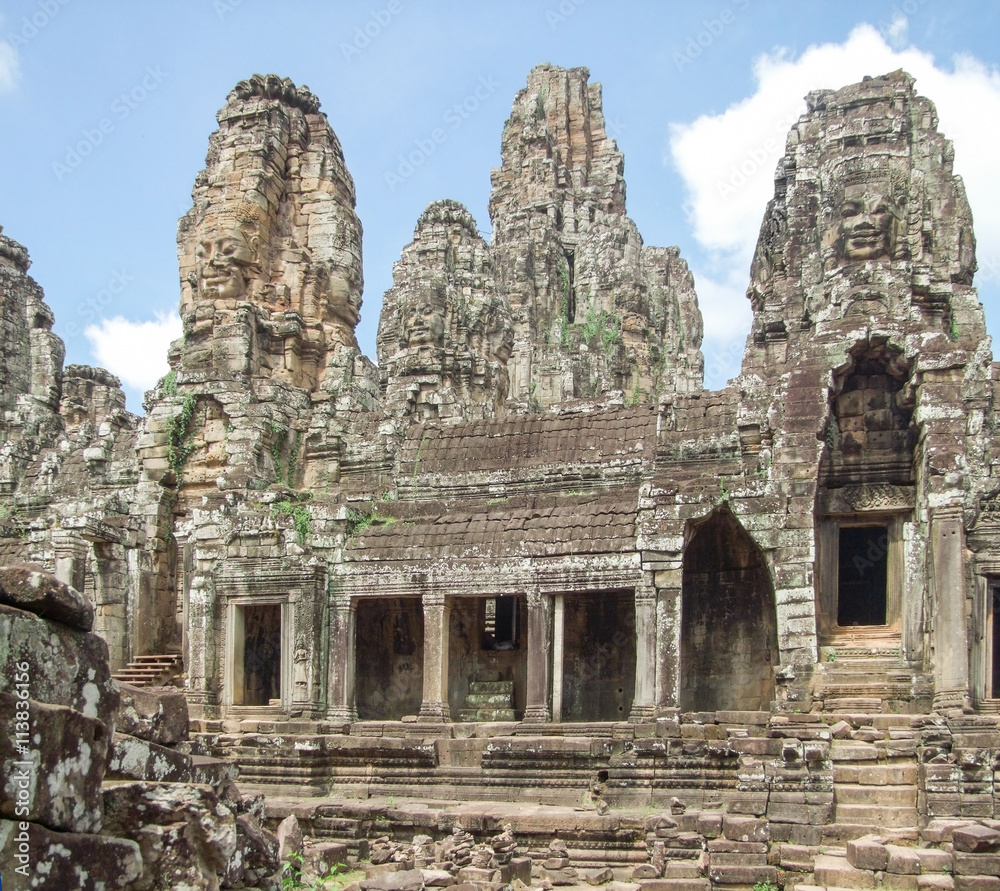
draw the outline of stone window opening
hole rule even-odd
[[[575,255],[573,250],[567,250],[565,254],[567,262],[567,280],[564,286],[566,291],[565,297],[566,303],[566,318],[567,322],[571,323],[575,322],[576,308],[575,267]]]
[[[838,556],[837,604],[838,625],[842,627],[869,626],[883,626],[887,624],[887,598],[889,535],[888,524],[844,526],[839,529]]]
[[[869,514],[860,511],[839,516],[827,516],[818,523],[819,622],[823,641],[833,646],[853,634],[898,636],[901,632],[904,568],[903,531],[908,512],[873,512]]]
[[[482,637],[482,650],[515,650],[520,648],[518,631],[519,625],[519,604],[517,596],[507,595],[485,599],[483,608]]]

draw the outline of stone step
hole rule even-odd
[[[835,808],[835,819],[837,823],[859,824],[879,828],[902,828],[918,826],[919,818],[915,807],[887,807],[870,804],[844,804],[836,803]],[[869,801],[878,801],[878,797],[872,797]]]
[[[643,891],[710,891],[712,882],[707,878],[660,878],[658,879],[640,880],[638,883]]]
[[[826,854],[816,856],[814,871],[814,878],[816,883],[827,888],[834,887],[864,891],[876,888],[876,878],[873,872],[857,869],[850,864],[845,856],[837,856]]]
[[[481,723],[504,722],[512,722],[516,720],[514,710],[509,708],[483,708],[479,709],[463,709],[459,710],[458,720],[464,723],[477,722]]]
[[[905,808],[915,808],[917,801],[917,786],[902,786],[869,784],[843,784],[835,783],[835,801],[838,808],[845,805],[871,805],[876,803],[880,807]]]
[[[643,891],[710,891],[712,882],[707,878],[660,878],[656,879],[640,880],[638,883]]]
[[[471,693],[466,697],[465,704],[466,709],[495,708],[510,708],[512,701],[512,693],[501,694],[481,693]]]
[[[489,695],[513,695],[514,685],[514,681],[486,680],[475,680],[470,682],[469,687],[469,695],[476,695],[480,694]]]
[[[834,766],[834,781],[837,787],[846,784],[855,784],[880,787],[897,785],[916,784],[919,779],[919,767],[916,763],[908,764],[878,764],[874,765],[845,763],[837,762]]]
[[[823,710],[829,712],[879,712],[882,707],[882,699],[878,697],[865,697],[835,696],[831,698],[826,698],[831,691],[825,691],[826,695],[823,699]]]

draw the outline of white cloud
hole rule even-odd
[[[9,92],[13,90],[20,76],[20,68],[18,54],[15,48],[7,41],[0,41],[0,93]]]
[[[128,320],[121,316],[102,320],[99,324],[87,326],[84,333],[91,345],[92,352],[98,363],[121,378],[125,385],[141,390],[151,389],[168,370],[167,350],[171,341],[179,337],[182,332],[180,319],[175,315],[157,313],[156,320],[139,322]]]
[[[955,144],[955,171],[964,178],[974,215],[981,268],[1000,268],[1000,179],[994,175],[996,146],[1000,141],[1000,73],[968,55],[955,57],[951,71],[936,65],[933,56],[916,49],[893,49],[871,24],[856,27],[844,43],[811,46],[796,59],[782,47],[757,59],[754,65],[755,93],[716,115],[705,115],[688,124],[675,123],[670,126],[670,156],[684,180],[687,193],[686,210],[697,240],[712,256],[712,279],[694,269],[700,298],[704,292],[713,307],[705,313],[706,339],[732,339],[733,315],[746,319],[745,293],[750,263],[765,205],[773,195],[773,174],[790,127],[805,110],[804,94],[814,89],[837,88],[859,81],[865,75],[880,75],[902,67],[916,78],[918,92],[934,101],[940,118],[939,129]],[[905,38],[905,23],[892,22],[889,31],[891,38]]]

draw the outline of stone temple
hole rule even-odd
[[[585,70],[538,65],[515,98],[492,177],[490,243],[462,204],[436,200],[419,217],[382,303],[375,365],[355,341],[362,291],[362,229],[341,144],[312,92],[273,75],[241,81],[227,98],[177,235],[183,336],[169,348],[170,373],[147,395],[142,418],[128,413],[118,379],[103,369],[63,364],[64,349],[22,246],[0,234],[0,425],[0,562],[36,564],[82,594],[119,679],[181,687],[190,718],[189,757],[209,755],[239,767],[241,786],[267,795],[265,824],[293,814],[313,840],[338,843],[347,859],[456,866],[447,877],[497,889],[531,856],[524,884],[572,885],[597,866],[654,891],[783,886],[1000,891],[1000,661],[1000,377],[973,282],[976,266],[972,214],[933,106],[902,70],[807,96],[807,111],[791,129],[764,215],[746,292],[754,313],[739,375],[718,392],[703,388],[702,323],[693,277],[676,247],[647,247],[626,210],[623,156],[605,130],[600,89]],[[451,855],[490,842],[492,856]]]

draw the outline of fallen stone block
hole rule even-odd
[[[978,853],[991,852],[1000,848],[1000,831],[978,824],[970,824],[954,828],[952,838],[955,850],[968,853]]]
[[[0,693],[0,714],[9,715],[12,720],[0,736],[0,765],[2,769],[2,788],[0,792],[0,818],[22,820],[42,824],[55,831],[88,833],[100,831],[102,822],[102,804],[101,781],[107,759],[109,733],[105,724],[72,708],[22,700],[9,693]],[[15,733],[15,715],[26,713],[30,735],[21,752]]]
[[[851,866],[863,870],[882,871],[886,870],[889,860],[889,853],[883,840],[879,837],[869,835],[858,839],[848,841],[846,849],[846,857]]]
[[[119,699],[118,686],[110,675],[107,644],[100,636],[39,618],[32,613],[0,604],[0,638],[6,645],[0,652],[0,690],[13,691],[16,676],[27,673],[29,698],[38,702],[71,707],[89,718],[96,718],[106,725],[109,737],[114,725]],[[27,664],[27,672],[17,666]]]
[[[119,732],[165,746],[175,745],[189,737],[189,717],[186,698],[180,690],[170,687],[140,688],[120,681],[121,699],[117,717],[116,728]]]
[[[382,873],[378,875],[362,879],[359,884],[364,891],[420,891],[424,886],[422,870],[417,869]]]
[[[87,632],[92,631],[95,617],[95,608],[85,596],[74,588],[60,581],[48,571],[34,564],[22,563],[0,567],[0,602],[32,613],[44,619],[61,623],[75,629]]]
[[[32,822],[0,820],[0,886],[13,889],[27,887],[57,891],[109,891],[128,887],[143,873],[143,861],[139,846],[135,841],[103,835],[57,832]]]

